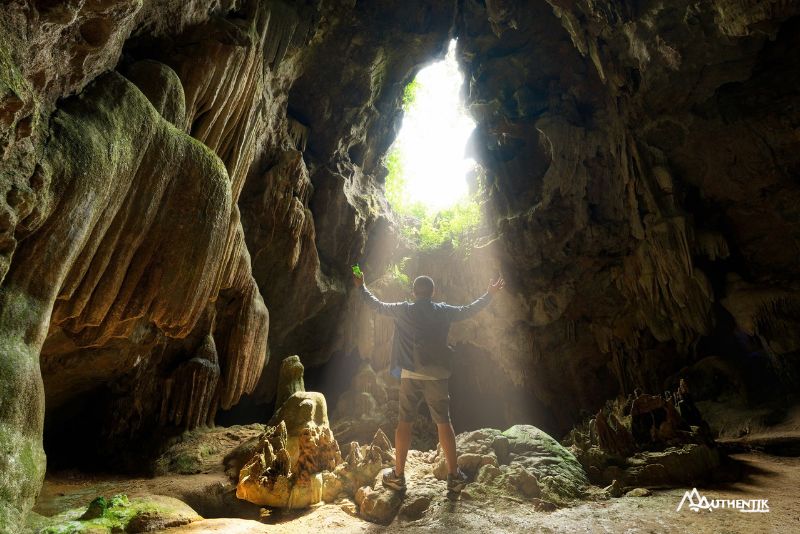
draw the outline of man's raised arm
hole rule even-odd
[[[500,277],[495,281],[490,280],[486,293],[470,304],[463,306],[447,306],[449,318],[452,322],[464,320],[476,314],[483,309],[489,304],[496,293],[504,288],[505,284],[504,278]]]
[[[354,282],[361,297],[367,306],[379,314],[393,317],[397,315],[398,312],[406,306],[406,302],[390,303],[382,302],[369,291],[364,283],[364,275],[362,271],[360,276],[353,274]]]

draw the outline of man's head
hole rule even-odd
[[[413,287],[413,293],[416,299],[427,298],[429,299],[433,297],[435,287],[434,282],[429,276],[419,276],[414,280]]]

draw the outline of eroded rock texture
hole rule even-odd
[[[591,481],[602,486],[609,485],[606,489],[615,497],[620,496],[625,488],[694,485],[736,477],[737,470],[728,460],[724,452],[717,448],[709,432],[708,424],[700,416],[684,381],[681,385],[683,392],[666,397],[644,394],[608,403],[589,420],[572,430],[565,440],[586,470]]]
[[[196,356],[213,369],[188,371],[190,381],[170,391],[163,401],[173,403],[172,417],[194,419],[195,425],[215,402],[230,403],[255,385],[254,373],[264,364],[266,335],[266,310],[249,273],[246,249],[228,236],[234,223],[230,182],[222,162],[211,150],[165,121],[136,87],[117,73],[101,77],[52,117],[49,142],[31,180],[41,184],[45,195],[58,198],[42,216],[44,224],[14,252],[21,269],[11,268],[5,279],[2,296],[4,345],[13,365],[29,361],[38,375],[38,356],[48,332],[59,328],[65,343],[75,347],[101,347],[113,339],[156,333],[174,339],[188,336],[223,288],[249,297],[242,300],[241,313],[263,324],[246,330],[226,367],[244,370],[216,388],[220,372],[213,344],[204,346]],[[20,383],[31,381],[35,388],[24,401],[32,439],[40,442],[42,398],[40,376],[24,376],[25,367],[14,368]],[[183,399],[169,399],[169,393],[183,393]],[[17,395],[3,396],[7,403]],[[137,425],[130,418],[125,425]]]
[[[481,400],[489,412],[482,424],[497,426],[525,417],[555,432],[565,432],[582,410],[596,410],[607,398],[639,388],[653,391],[676,390],[679,376],[691,377],[699,400],[736,407],[764,403],[780,408],[793,401],[798,369],[793,304],[797,273],[789,256],[796,257],[796,218],[792,209],[797,171],[796,58],[787,50],[797,46],[797,5],[784,3],[713,2],[704,5],[555,2],[466,2],[457,17],[458,55],[465,72],[467,100],[478,125],[471,144],[486,169],[489,216],[497,237],[465,259],[456,254],[410,254],[409,277],[428,273],[441,282],[441,299],[464,304],[483,290],[486,278],[501,270],[509,280],[509,293],[463,330],[455,328],[451,337],[465,366],[454,374],[453,387]],[[382,318],[364,319],[364,333],[352,332],[351,341],[378,372],[384,368],[389,334]],[[401,296],[386,290],[381,296],[388,300]]]
[[[797,6],[788,3],[728,2],[671,4],[554,2],[466,2],[457,14],[458,56],[466,76],[465,95],[478,126],[470,144],[487,173],[488,218],[496,238],[465,255],[444,251],[428,254],[370,240],[367,272],[380,278],[386,265],[409,256],[405,271],[411,277],[430,273],[439,283],[440,299],[464,304],[482,292],[486,279],[501,270],[510,281],[508,294],[451,336],[463,366],[454,372],[453,389],[483,401],[467,409],[471,424],[498,426],[525,419],[561,433],[585,410],[595,411],[608,398],[640,388],[652,391],[676,390],[679,377],[691,377],[700,403],[721,414],[765,403],[774,418],[793,399],[798,373],[794,328],[795,256],[794,178],[797,174],[796,57],[787,51],[796,45]],[[386,368],[391,331],[390,322],[364,314],[355,330],[345,333],[343,346],[353,348],[380,373]],[[382,278],[373,285],[385,300],[409,298]],[[735,433],[746,424],[711,420],[712,427]],[[359,314],[357,300],[348,311]]]
[[[676,374],[714,355],[730,369],[748,368],[749,378],[739,371],[704,398],[728,398],[733,404],[765,397],[765,383],[781,403],[791,394],[798,370],[793,312],[797,224],[793,206],[797,190],[797,56],[787,51],[797,45],[797,4],[782,2],[669,2],[546,2],[466,2],[459,19],[459,52],[468,77],[467,98],[479,124],[474,146],[490,173],[490,196],[496,212],[503,270],[527,306],[512,335],[521,341],[529,391],[546,406],[556,428],[617,392],[630,393],[637,387],[658,391],[677,388]]]

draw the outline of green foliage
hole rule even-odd
[[[415,101],[419,91],[420,85],[418,81],[415,79],[407,85],[404,89],[402,103],[403,110],[407,111]]]
[[[129,506],[130,502],[128,496],[125,494],[115,494],[108,502],[109,507],[122,507]]]
[[[481,216],[480,207],[475,200],[463,200],[451,208],[441,211],[433,216],[427,216],[421,220],[421,224],[418,231],[420,249],[433,249],[438,248],[449,241],[455,247],[459,247],[464,240],[470,236],[472,230],[479,225]]]
[[[458,247],[470,238],[481,222],[481,207],[474,198],[464,198],[450,208],[435,212],[419,202],[411,202],[406,191],[406,181],[404,176],[402,154],[398,149],[394,149],[387,155],[386,162],[388,173],[385,184],[385,192],[386,198],[393,210],[407,219],[401,230],[403,236],[421,249],[430,250],[439,248],[450,242],[453,247]]]
[[[126,494],[118,494],[107,500],[102,496],[94,499],[90,504],[86,512],[82,514],[80,509],[72,510],[63,514],[61,518],[67,520],[47,527],[40,530],[44,534],[70,534],[86,532],[102,532],[123,531],[132,518],[142,510],[139,506],[132,507]],[[91,516],[84,519],[86,515]]]
[[[403,172],[403,167],[402,156],[400,150],[394,148],[388,155],[385,161],[388,173],[385,183],[385,196],[390,205],[398,212],[403,212],[409,202],[408,195],[405,190],[406,186],[406,181]]]
[[[410,279],[407,273],[405,272],[407,264],[410,259],[411,258],[405,257],[400,262],[390,266],[388,272],[394,280],[403,287],[406,288],[410,286]]]

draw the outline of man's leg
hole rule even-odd
[[[395,437],[395,453],[396,457],[395,472],[398,476],[404,476],[404,468],[411,441],[411,422],[402,420],[398,422]]]
[[[411,430],[413,417],[421,392],[414,380],[402,378],[399,393],[399,414],[395,437],[395,468],[384,470],[382,478],[384,487],[398,491],[405,491],[404,469],[411,440]]]
[[[437,425],[438,437],[443,449],[448,470],[447,487],[449,494],[460,493],[467,483],[467,476],[458,468],[457,459],[456,440],[449,413],[449,380],[428,380],[425,387],[425,397],[431,413],[432,418]]]
[[[448,423],[437,423],[437,428],[439,441],[443,449],[449,474],[456,475],[457,471],[457,459],[456,444],[454,430],[451,423],[447,422]]]
[[[413,418],[416,412],[418,403],[421,399],[420,385],[415,380],[402,378],[399,393],[399,406],[398,423],[395,435],[395,473],[399,476],[403,476],[407,456],[411,441],[411,430]]]
[[[449,395],[449,381],[445,379],[443,380],[427,381],[425,385],[425,396],[432,418],[437,425],[438,438],[444,452],[449,475],[456,475],[458,471],[456,443],[454,430],[451,423],[449,411],[450,400]]]

